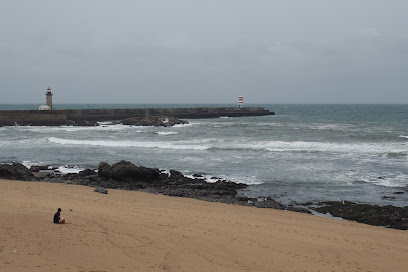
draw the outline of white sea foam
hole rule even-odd
[[[72,166],[61,166],[56,169],[57,170],[63,174],[75,173],[79,173],[79,172],[84,170],[84,168],[79,167],[75,166],[71,167]]]
[[[60,166],[55,169],[56,170],[57,170],[62,174],[75,173],[79,173],[79,172],[84,170],[85,168],[80,167],[76,166],[70,166],[64,165],[66,166]],[[23,161],[22,164],[28,168],[29,168],[32,166],[38,165],[42,165],[42,163],[41,162],[37,162],[35,163],[31,161]],[[50,167],[49,169],[51,169]]]
[[[310,127],[310,129],[319,130],[338,130],[336,131],[343,130],[350,130],[351,128],[351,126],[350,125],[332,124],[323,124],[321,125],[315,125]]]
[[[170,149],[181,150],[205,150],[210,148],[208,146],[200,145],[189,145],[182,142],[178,143],[164,142],[148,142],[126,141],[120,141],[98,140],[76,140],[51,137],[47,139],[53,143],[65,145],[86,145],[91,146],[114,147],[129,147],[152,148]]]
[[[219,178],[223,180],[232,181],[238,183],[242,183],[250,185],[256,185],[263,184],[263,182],[259,180],[257,176],[253,176],[237,175],[229,175],[231,176],[224,175],[220,175]]]
[[[22,161],[21,164],[22,164],[26,167],[29,168],[34,165],[36,165],[36,164],[30,161]]]
[[[267,142],[235,142],[228,144],[217,146],[214,148],[237,149],[262,150],[274,152],[322,152],[343,153],[376,154],[390,153],[408,152],[408,146],[401,145],[396,143],[395,144],[391,143],[386,144],[382,143],[337,143],[315,142],[296,141],[292,142],[278,141],[269,141]]]
[[[117,125],[110,125],[90,126],[82,126],[84,127],[78,126],[62,126],[58,128],[55,129],[60,130],[61,130],[69,132],[90,131],[115,131],[130,130],[134,130],[137,128],[135,127],[119,124],[115,124]]]
[[[408,136],[402,135],[398,136],[402,138],[407,138],[408,140]]]
[[[161,132],[155,132],[156,134],[161,135],[172,135],[179,134],[179,132],[165,132],[159,131]]]
[[[177,124],[172,127],[175,128],[182,128],[192,126],[198,124],[196,123],[191,123],[191,122],[188,124]]]
[[[380,186],[389,187],[404,187],[408,185],[408,175],[402,174],[401,173],[397,175],[387,175],[379,177],[375,176],[366,178],[363,179],[364,182],[375,184]]]

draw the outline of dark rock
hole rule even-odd
[[[393,193],[399,195],[400,194],[404,194],[404,192],[400,191],[396,192]]]
[[[184,177],[184,176],[181,172],[171,169],[170,172],[170,179],[172,180],[176,180],[183,179]]]
[[[16,162],[11,163],[13,164],[0,164],[0,178],[7,179],[18,180],[22,180],[29,181],[34,180],[34,176],[32,172],[26,167],[20,163]]]
[[[408,207],[383,206],[363,204],[361,204],[350,202],[336,202],[331,201],[320,203],[323,207],[311,208],[321,213],[329,213],[333,216],[368,224],[404,230],[408,229],[408,212]]]
[[[103,194],[108,194],[108,190],[104,188],[97,188],[93,191],[96,192]]]
[[[149,168],[141,166],[139,168],[138,166],[140,173],[140,178],[145,181],[152,181],[152,182],[157,180],[161,174],[160,170],[156,168]]]
[[[99,126],[99,123],[96,121],[80,120],[79,120],[75,122],[75,126]]]
[[[79,172],[78,175],[82,177],[84,177],[94,175],[96,174],[96,171],[94,170],[89,169],[85,169],[85,170]]]
[[[113,170],[112,166],[105,162],[100,162],[98,168],[98,175],[103,178],[111,178],[113,175]]]
[[[285,210],[287,207],[276,201],[272,199],[266,199],[262,201],[257,201],[257,199],[254,200],[254,205],[255,207],[264,208],[270,208],[282,210]]]
[[[120,121],[123,125],[147,126],[158,126],[169,127],[173,126],[177,124],[188,124],[188,122],[183,120],[178,119],[174,117],[166,116],[153,116],[149,117],[135,117],[124,119]]]
[[[49,170],[49,166],[48,165],[46,166],[31,166],[30,169],[31,172],[37,172],[45,170]]]
[[[135,180],[135,177],[140,175],[140,171],[139,170],[133,163],[126,161],[121,161],[112,165],[112,177],[117,180],[130,181]]]

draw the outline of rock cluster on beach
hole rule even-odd
[[[389,205],[385,206],[362,204],[355,203],[346,201],[342,202],[329,201],[320,203],[319,207],[313,209],[321,213],[329,213],[333,216],[345,219],[364,223],[374,225],[406,230],[408,229],[408,207],[397,207]]]
[[[195,174],[192,178],[184,176],[181,172],[174,170],[167,171],[135,165],[127,161],[121,161],[111,165],[105,162],[101,162],[97,169],[86,169],[77,173],[71,173],[63,175],[54,169],[47,166],[33,166],[29,169],[20,163],[6,164],[0,164],[0,178],[31,181],[55,182],[90,186],[98,188],[97,192],[108,193],[104,189],[136,190],[173,196],[193,198],[208,201],[276,209],[310,213],[309,209],[284,205],[268,197],[250,198],[238,195],[238,191],[247,187],[248,185],[224,180],[214,177],[212,178],[213,182],[207,182],[202,176]],[[308,205],[312,209],[322,213],[329,213],[334,216],[368,224],[406,230],[408,226],[408,207],[380,206],[347,202],[324,202],[315,207]]]

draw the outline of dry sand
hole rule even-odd
[[[128,191],[110,190],[108,195],[97,194],[89,187],[59,184],[0,180],[0,271],[408,271],[408,232],[331,219],[291,212],[231,205]],[[52,224],[52,218],[58,207],[62,208],[61,215],[67,219],[67,225]]]

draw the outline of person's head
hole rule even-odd
[[[61,212],[61,208],[58,208],[58,212]]]

